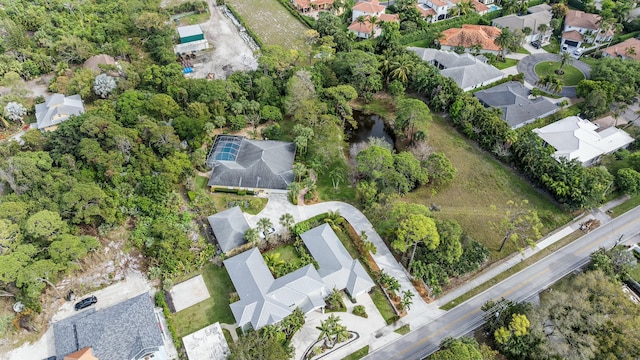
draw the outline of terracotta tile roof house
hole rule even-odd
[[[532,99],[529,98],[529,90],[522,83],[512,81],[484,90],[479,91],[473,94],[484,106],[499,108],[502,112],[501,117],[507,122],[512,129],[518,128],[534,121],[552,114],[559,110],[558,106],[543,97]]]
[[[292,167],[295,156],[295,144],[288,142],[265,140],[250,140],[240,136],[218,135],[207,158],[207,165],[213,169],[207,186],[214,187],[244,190],[249,189],[273,189],[286,190],[288,186],[294,179]]]
[[[69,119],[70,116],[84,114],[84,106],[80,95],[74,95],[65,97],[63,94],[58,94],[56,93],[46,99],[46,102],[35,106],[36,118],[37,121],[35,125],[37,129],[45,131],[54,131],[59,124]]]
[[[455,81],[459,87],[466,91],[498,81],[507,76],[503,72],[468,53],[460,54],[453,52],[425,48],[409,47],[408,50],[412,51],[418,55],[421,59],[437,67],[442,75],[450,78]]]
[[[378,0],[372,0],[370,1],[361,1],[357,3],[357,4],[353,6],[352,10],[354,14],[354,17],[358,17],[354,13],[360,12],[370,15],[384,13],[386,9],[386,7],[380,4]]]
[[[56,353],[57,360],[62,360],[71,354],[73,360],[83,355],[82,359],[87,358],[86,348],[91,348],[93,356],[101,360],[138,360],[152,357],[162,359],[167,359],[163,339],[154,310],[152,299],[148,293],[145,293],[107,308],[99,310],[92,308],[55,323],[53,327]]]
[[[378,0],[373,0],[369,1],[362,1],[353,6],[352,11],[352,24],[347,28],[360,38],[367,38],[376,37],[381,34],[381,28],[377,25],[373,26],[370,22],[371,17],[376,17],[379,22],[388,21],[399,22],[399,16],[396,14],[385,14],[386,7],[380,4]],[[358,19],[363,18],[365,19],[364,23],[359,23]]]
[[[565,27],[584,28],[584,29],[597,30],[599,29],[599,25],[601,21],[601,17],[596,14],[592,14],[577,10],[568,10],[567,14],[564,21],[565,23]]]
[[[305,314],[325,306],[324,298],[335,288],[347,290],[353,298],[368,291],[375,285],[358,260],[353,260],[328,223],[302,233],[301,238],[318,264],[318,270],[311,264],[276,279],[272,275],[258,249],[254,248],[225,260],[224,264],[241,300],[229,304],[238,325],[244,330],[250,326],[255,330],[279,322],[299,307]]]
[[[249,225],[239,206],[236,206],[210,216],[207,219],[222,251],[225,253],[238,247],[246,243],[244,236],[249,227]]]
[[[569,10],[565,18],[561,44],[567,43],[567,45],[579,47],[582,43],[584,41],[588,43],[610,41],[614,34],[611,29],[604,30],[600,28],[601,18],[598,14],[592,14],[576,10]],[[583,40],[578,40],[578,36],[573,31],[579,32],[583,36]]]
[[[481,15],[483,15],[490,11],[489,10],[490,8],[486,5],[477,0],[473,0],[472,4],[477,13],[478,13]]]
[[[335,0],[291,0],[291,2],[298,11],[307,12],[313,9],[317,9],[324,10],[330,8],[333,4]]]
[[[556,149],[554,156],[557,160],[563,159],[572,160],[576,160],[584,166],[588,166],[598,162],[601,156],[617,151],[618,149],[625,148],[634,141],[634,138],[622,130],[612,127],[599,131],[598,125],[576,116],[572,116],[563,119],[541,128],[532,130],[546,143]]]
[[[99,74],[103,71],[100,69],[100,65],[107,65],[116,66],[117,64],[115,60],[112,56],[104,54],[98,54],[100,55],[95,55],[91,57],[84,62],[83,67],[91,70],[95,73]],[[112,71],[108,74],[112,76],[117,76],[117,71]]]
[[[495,44],[495,38],[500,35],[501,31],[499,28],[491,26],[463,24],[461,28],[454,28],[448,29],[442,32],[443,38],[440,40],[441,50],[452,50],[460,45],[467,51],[479,43],[482,49],[481,52],[488,52],[497,54],[500,50],[499,46]]]
[[[625,59],[629,59],[640,60],[640,39],[634,38],[630,38],[621,43],[608,47],[603,50],[604,56],[615,57],[619,57]],[[634,51],[630,51],[631,48]]]
[[[436,11],[422,3],[417,3],[415,6],[420,13],[423,18],[428,19],[433,19],[436,15]]]
[[[568,40],[580,42],[584,41],[584,36],[579,32],[575,30],[570,30],[572,31],[565,32],[562,34],[562,38]]]
[[[64,356],[64,360],[99,360],[98,358],[93,355],[91,347],[86,347],[82,349],[68,355]]]

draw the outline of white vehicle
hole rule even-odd
[[[574,55],[579,56],[582,54],[584,49],[582,48],[578,48],[574,51]]]

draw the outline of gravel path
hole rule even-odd
[[[539,63],[545,61],[558,61],[558,54],[533,54],[522,59],[517,66],[518,72],[524,73],[525,81],[534,87],[539,78],[535,72],[535,66]],[[590,79],[590,66],[582,61],[576,60],[572,64],[584,74],[586,79]],[[559,95],[571,98],[576,98],[576,86],[564,86]]]

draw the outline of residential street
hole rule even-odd
[[[533,54],[522,59],[517,66],[518,72],[524,73],[525,81],[531,85],[535,85],[539,78],[535,72],[535,66],[539,63],[545,61],[558,61],[558,54],[541,54]],[[572,65],[579,69],[585,75],[586,79],[590,79],[590,66],[582,61],[576,60],[570,65]],[[559,94],[559,95],[571,98],[576,98],[576,86],[564,86]]]
[[[382,348],[377,349],[365,358],[371,360],[381,359],[385,360],[400,359],[406,360],[413,359],[421,359],[437,350],[441,341],[446,337],[460,337],[480,326],[484,321],[480,308],[487,300],[505,298],[517,301],[530,299],[566,275],[586,264],[592,252],[601,247],[611,248],[622,236],[622,242],[638,241],[637,236],[640,231],[640,206],[603,225],[570,244],[557,251],[453,309],[437,319]]]

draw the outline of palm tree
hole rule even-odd
[[[293,164],[292,169],[295,176],[298,182],[300,182],[301,181],[303,176],[307,174],[307,170],[306,166],[302,163],[297,162]]]
[[[269,218],[260,218],[257,223],[257,229],[264,234],[265,238],[269,235],[269,231],[272,227],[273,229],[273,224]]]
[[[394,69],[390,72],[390,76],[396,80],[400,81],[404,84],[406,84],[410,75],[414,68],[413,62],[405,56],[403,56],[394,61],[391,65]]]
[[[271,272],[275,274],[277,272],[277,268],[278,268],[284,264],[285,262],[284,260],[280,258],[282,254],[275,252],[277,253],[267,253],[263,255],[263,256],[265,263]]]
[[[410,310],[410,306],[411,306],[413,302],[412,299],[415,295],[411,290],[407,290],[402,293],[402,298],[401,302],[402,306],[408,310]]]
[[[543,38],[545,37],[547,32],[549,28],[550,27],[546,24],[543,23],[539,25],[537,29],[541,35],[541,38]],[[542,39],[539,41],[542,42]]]
[[[625,55],[628,57],[633,57],[631,56],[636,55],[636,51],[634,47],[633,47],[630,46],[625,49]]]
[[[259,233],[257,229],[253,228],[249,228],[245,233],[243,239],[250,243],[257,243],[259,239]]]
[[[498,37],[495,38],[494,43],[498,46],[500,47],[500,58],[504,60],[504,51],[510,46],[513,39],[512,33],[510,32],[508,28],[504,28]]]
[[[565,74],[562,70],[563,66],[566,65],[570,65],[572,64],[574,59],[573,58],[569,52],[561,52],[559,55],[559,59],[560,65],[559,69],[555,72],[559,75]]]
[[[471,0],[462,0],[449,10],[449,15],[455,14],[455,16],[465,15],[473,11],[474,7],[474,6]]]
[[[548,90],[555,91],[553,92],[559,93],[562,89],[562,83],[558,77],[554,75],[550,74],[548,74],[539,79],[536,83],[536,85],[538,85]]]

